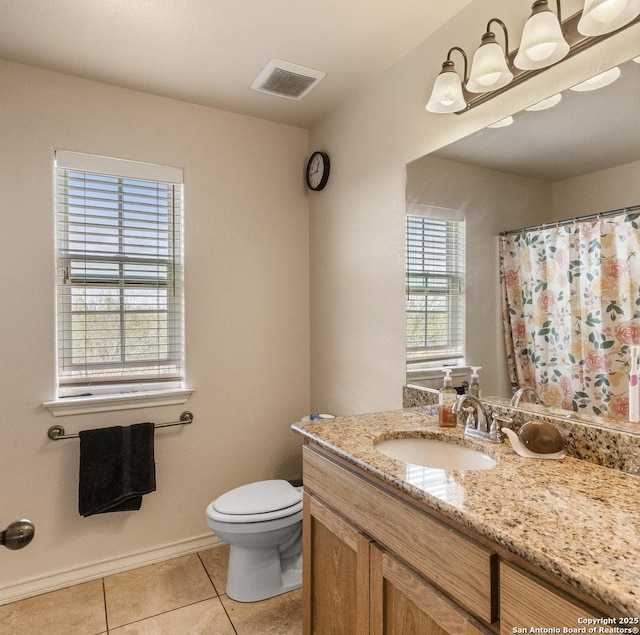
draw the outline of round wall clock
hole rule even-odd
[[[330,163],[328,155],[324,152],[316,151],[311,156],[307,164],[306,173],[306,180],[308,188],[314,191],[322,190],[326,185],[328,181],[330,169]]]

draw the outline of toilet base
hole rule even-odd
[[[302,584],[302,554],[282,559],[278,546],[267,548],[253,549],[231,544],[230,550],[226,592],[228,597],[239,602],[254,602],[267,599],[300,588]]]

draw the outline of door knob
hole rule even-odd
[[[6,529],[0,532],[0,544],[12,550],[20,549],[28,545],[34,537],[35,529],[33,524],[28,519],[20,519],[22,520],[12,522]]]

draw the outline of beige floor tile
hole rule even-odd
[[[106,623],[102,580],[96,580],[12,603],[0,607],[0,633],[26,635],[93,635],[106,632]]]
[[[238,635],[300,635],[302,631],[302,588],[294,591],[262,601],[253,603],[242,603],[232,600],[225,595],[221,599],[236,630]]]
[[[230,549],[229,545],[220,545],[198,553],[209,575],[213,581],[216,590],[219,595],[225,594],[229,554]]]
[[[196,553],[111,576],[104,579],[107,618],[110,629],[144,619],[214,597],[216,593]]]
[[[218,597],[203,601],[125,626],[110,630],[110,635],[235,635],[235,632]]]

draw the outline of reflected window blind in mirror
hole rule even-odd
[[[57,270],[58,397],[92,394],[109,394],[182,387],[184,361],[182,195],[182,170],[174,168],[70,152],[57,151],[56,156],[55,181]]]
[[[412,204],[406,217],[406,302],[407,324],[407,361],[412,362],[453,359],[464,356],[464,295],[465,229],[464,213],[457,211]]]

